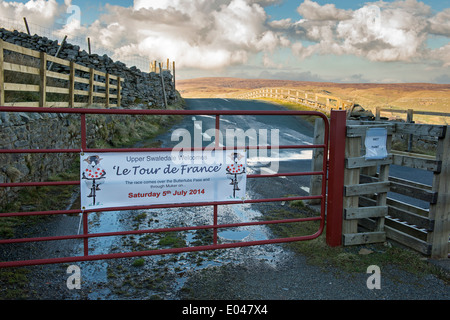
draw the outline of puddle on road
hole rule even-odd
[[[225,231],[219,233],[219,237],[220,237],[225,240],[240,241],[244,241],[245,238],[251,234],[250,231]]]
[[[155,297],[166,299],[174,299],[192,273],[208,267],[219,266],[231,263],[241,264],[250,259],[256,259],[274,266],[287,255],[277,244],[260,246],[154,256],[98,261],[80,263],[84,285],[90,288],[88,298],[93,300],[102,299],[151,299]],[[168,209],[110,212],[91,214],[89,218],[89,232],[93,233],[164,228],[186,226],[213,225],[213,211],[212,207],[172,208]],[[159,249],[166,247],[181,246],[195,246],[212,244],[212,230],[192,230],[186,232],[151,234],[95,238],[89,240],[90,255]],[[238,228],[220,229],[218,233],[219,243],[240,242],[270,239],[270,232],[266,226],[247,226]],[[250,204],[218,206],[218,224],[256,221],[262,214],[253,209]],[[132,265],[140,258],[142,265]]]

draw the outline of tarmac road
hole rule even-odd
[[[314,129],[312,124],[299,117],[287,116],[233,116],[220,116],[220,128],[222,136],[220,143],[227,146],[239,144],[238,140],[226,140],[235,135],[239,135],[243,131],[247,145],[297,145],[312,144]],[[311,172],[312,149],[306,150],[282,149],[273,151],[269,150],[250,150],[248,156],[248,164],[254,174],[266,174],[296,172]],[[202,135],[203,146],[206,147],[215,141],[208,130],[215,128],[215,116],[186,116],[182,122],[174,126],[172,130],[159,138],[163,143],[163,147],[174,147],[182,140],[176,133],[176,129],[183,128],[190,132],[193,145],[197,146],[199,135]],[[187,99],[187,110],[284,110],[280,106],[260,101],[253,101],[218,99]],[[299,186],[299,195],[304,196],[309,194],[309,177],[298,178]]]
[[[279,145],[302,144],[311,144],[314,130],[312,125],[298,117],[286,116],[222,116],[220,124],[222,135],[226,134],[226,129],[241,129],[245,132],[251,128],[259,132],[262,128],[270,131],[279,130]],[[262,101],[254,100],[202,99],[187,99],[187,109],[192,110],[284,110],[283,107]],[[254,169],[259,173],[271,173],[275,167],[280,173],[287,172],[305,172],[311,170],[311,154],[302,153],[292,150],[280,150],[278,166],[269,164],[262,165],[258,164]],[[392,165],[390,169],[390,175],[396,177],[432,186],[433,173],[428,171]],[[176,127],[188,130],[194,138],[194,130],[202,130],[202,133],[215,127],[215,118],[211,116],[197,116],[195,117],[187,117]],[[391,192],[388,197],[426,209],[429,208],[429,203]],[[173,130],[162,137],[165,146],[173,146],[179,141],[171,141]],[[300,187],[305,193],[309,192],[309,178],[304,178]],[[214,141],[214,137],[203,134],[204,147]],[[276,155],[272,156],[268,151],[268,156],[274,160]],[[264,142],[260,139],[259,143]],[[197,127],[194,126],[197,121]]]

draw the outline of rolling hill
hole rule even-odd
[[[235,98],[241,93],[254,89],[271,87],[296,89],[310,92],[321,93],[325,93],[358,103],[368,109],[373,110],[377,107],[400,109],[410,109],[446,113],[450,113],[450,84],[414,83],[387,84],[365,83],[343,83],[315,82],[280,80],[262,79],[250,79],[219,77],[209,77],[177,81],[177,89],[184,98]]]

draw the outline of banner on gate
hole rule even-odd
[[[156,152],[118,153],[83,153],[80,157],[81,204],[82,210],[117,207],[127,207],[166,204],[244,200],[246,191],[246,152],[237,150],[186,152]]]

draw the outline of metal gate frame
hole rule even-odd
[[[263,221],[227,224],[218,224],[218,206],[225,205],[242,204],[244,201],[222,202],[207,202],[171,204],[143,206],[117,207],[104,209],[81,210],[66,210],[31,212],[1,213],[0,219],[6,217],[74,214],[82,214],[83,234],[68,236],[58,236],[0,240],[0,245],[33,242],[67,240],[76,239],[83,240],[83,255],[79,256],[16,261],[0,262],[0,268],[65,263],[135,257],[232,248],[303,241],[315,239],[324,232],[325,218],[328,156],[323,156],[323,170],[315,172],[296,172],[271,174],[247,175],[247,178],[263,178],[293,176],[309,176],[318,175],[322,176],[322,188],[321,195],[311,196],[245,200],[244,203],[278,202],[287,201],[321,199],[321,209],[320,216],[314,217],[272,221]],[[220,116],[234,115],[271,116],[316,116],[323,119],[325,126],[324,144],[315,145],[288,145],[276,146],[280,149],[324,149],[324,155],[328,155],[330,132],[330,126],[328,118],[322,113],[314,111],[236,111],[202,110],[198,111],[188,110],[138,110],[116,109],[41,108],[21,107],[0,107],[0,112],[52,113],[67,114],[79,114],[81,121],[81,149],[0,149],[0,154],[74,153],[91,152],[147,152],[172,151],[172,148],[133,148],[111,149],[91,149],[87,147],[86,114],[121,115],[205,115],[216,116],[215,129],[220,131]],[[89,234],[88,217],[89,213],[116,211],[192,207],[199,207],[203,206],[214,206],[213,225],[127,231]],[[158,233],[187,231],[211,228],[214,232],[213,242],[211,245],[177,248],[93,255],[89,255],[89,238]],[[249,226],[303,222],[307,221],[321,221],[318,231],[312,235],[253,241],[218,244],[218,229]],[[1,183],[0,187],[28,187],[74,185],[80,185],[80,181],[64,181],[60,182],[45,182]],[[244,146],[247,150],[264,148],[271,149],[271,146]],[[216,150],[224,150],[228,148],[217,145],[220,141],[216,140]],[[191,151],[200,151],[206,148],[190,148]],[[235,149],[243,147],[236,146]]]

